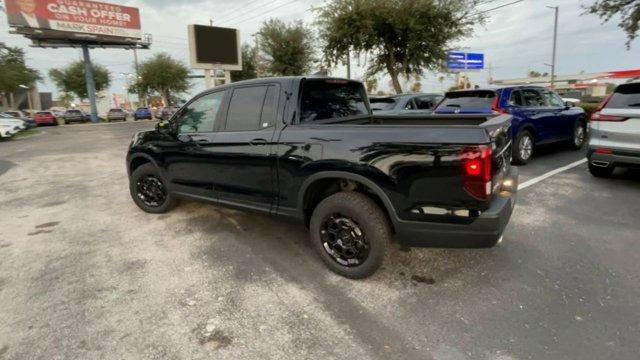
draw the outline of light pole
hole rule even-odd
[[[22,84],[20,84],[19,87],[26,90],[26,94],[28,103],[29,110],[30,112],[33,108],[30,91],[30,87]]]
[[[558,24],[559,6],[546,6],[547,8],[554,9],[555,14],[554,19],[554,28],[553,43],[552,58],[551,71],[550,86],[553,90],[554,88],[555,77],[556,57],[557,35]]]

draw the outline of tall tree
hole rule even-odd
[[[332,0],[328,5],[319,9],[318,24],[320,28],[320,36],[324,43],[324,59],[330,66],[342,61],[350,51],[370,53],[372,60],[367,70],[369,76],[385,71],[391,78],[394,90],[398,93],[403,92],[399,78],[401,74],[407,77],[423,74],[423,70],[438,70],[446,58],[446,53],[453,42],[471,34],[473,25],[483,22],[484,16],[475,10],[475,6],[479,4],[480,0],[414,0],[410,1],[394,0]]]
[[[278,19],[272,19],[263,23],[259,31],[256,35],[256,39],[262,60],[267,64],[266,69],[269,75],[276,75],[283,76],[308,74],[316,61],[314,54],[314,37],[312,31],[299,20],[288,25]]]
[[[9,99],[10,105],[12,108],[16,105],[12,103],[13,93],[20,88],[20,85],[29,86],[41,79],[38,71],[30,68],[26,65],[24,57],[24,52],[21,48],[15,47],[10,47],[5,44],[0,42],[0,91],[5,99]]]
[[[76,61],[66,67],[59,69],[51,69],[49,72],[49,76],[58,89],[59,90],[64,93],[71,93],[80,99],[85,99],[88,97],[85,76],[85,64],[81,61]],[[109,71],[104,67],[98,64],[92,64],[95,89],[98,92],[108,88],[111,82],[111,77]]]
[[[528,73],[528,77],[534,78],[545,77],[546,77],[550,75],[546,72],[542,73],[534,70],[530,70]]]
[[[253,79],[258,77],[259,61],[258,50],[257,46],[253,46],[247,43],[243,44],[241,49],[242,55],[242,71],[231,71],[231,80],[234,82],[244,80]]]
[[[618,26],[624,30],[627,35],[627,40],[626,45],[628,50],[632,41],[637,37],[640,30],[640,1],[636,0],[598,0],[590,6],[585,6],[586,13],[594,14],[602,18],[604,22],[610,21],[614,16],[619,15],[621,19]]]
[[[156,92],[161,96],[165,105],[170,105],[171,93],[180,93],[189,89],[191,85],[188,77],[189,73],[189,69],[185,64],[178,60],[174,59],[167,53],[160,53],[147,60],[140,63],[138,72],[139,78],[137,82],[132,87],[145,93]]]

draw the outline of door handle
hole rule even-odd
[[[260,145],[265,145],[267,144],[267,140],[259,138],[258,139],[254,139],[249,142],[250,144],[255,146]]]

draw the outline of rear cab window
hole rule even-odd
[[[640,109],[640,83],[634,83],[630,84],[623,84],[618,86],[607,103],[605,108],[615,108],[622,109],[629,108]]]
[[[363,87],[360,83],[345,80],[335,79],[306,79],[302,85],[300,103],[300,123],[328,122],[366,117],[370,116],[366,101],[366,95]]]

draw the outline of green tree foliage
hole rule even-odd
[[[413,93],[420,93],[422,90],[422,83],[418,81],[415,81],[411,86],[410,91]]]
[[[165,105],[170,103],[172,93],[181,93],[186,91],[190,88],[191,84],[188,77],[189,73],[189,69],[185,64],[178,60],[174,59],[167,53],[160,53],[147,60],[140,63],[138,74],[139,77],[136,83],[131,86],[135,92],[140,92],[144,94],[149,94],[156,91],[162,98]]]
[[[316,61],[314,53],[314,37],[312,31],[299,20],[290,24],[286,24],[282,21],[277,19],[272,19],[263,23],[259,31],[256,35],[256,39],[261,59],[266,65],[266,70],[269,75],[284,76],[301,75],[308,74],[311,70]]]
[[[85,64],[81,61],[76,61],[66,67],[59,69],[51,69],[49,72],[49,76],[58,89],[59,90],[64,93],[69,93],[73,94],[80,99],[85,99],[88,97],[86,81],[85,80]],[[95,87],[96,92],[108,88],[111,82],[110,72],[103,66],[96,64],[92,64]]]
[[[257,46],[253,46],[249,44],[243,44],[241,49],[242,55],[242,71],[231,71],[231,80],[234,82],[244,80],[253,79],[258,77],[259,61],[258,50]]]
[[[549,74],[547,72],[541,73],[537,71],[532,70],[528,72],[528,77],[534,78],[545,77],[549,76]]]
[[[632,41],[637,37],[640,30],[640,1],[636,0],[599,0],[591,5],[585,7],[587,13],[596,15],[603,19],[604,22],[608,22],[615,16],[619,16],[621,19],[618,26],[624,30],[627,35],[627,41],[626,43],[628,50]]]
[[[439,70],[453,41],[461,39],[471,34],[473,25],[483,21],[483,15],[475,10],[478,0],[414,0],[410,1],[396,0],[333,0],[327,5],[319,10],[318,24],[320,28],[320,37],[324,43],[324,59],[330,66],[342,61],[350,51],[371,53],[372,59],[367,70],[370,76],[384,71],[391,77],[394,90],[398,93],[403,92],[398,76],[403,75],[408,78],[417,75],[422,75],[424,70]]]
[[[24,51],[17,47],[10,47],[5,44],[0,42],[0,90],[7,99],[7,94],[12,93],[19,89],[20,85],[28,86],[41,79],[39,73],[37,71],[26,66],[24,56]],[[9,105],[13,107],[14,103]]]
[[[364,79],[364,83],[368,94],[372,94],[376,92],[378,85],[378,79],[375,77],[369,77]]]

